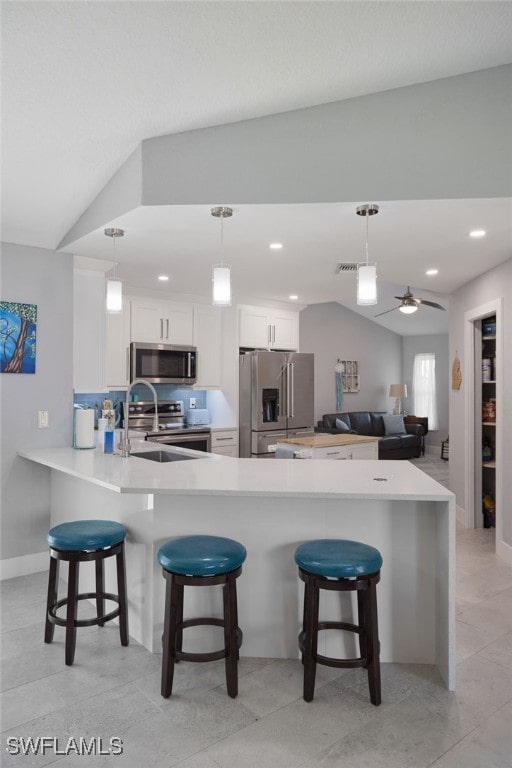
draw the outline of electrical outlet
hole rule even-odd
[[[191,397],[189,401],[189,405],[190,409],[195,409],[196,407],[196,398]]]
[[[42,429],[47,428],[48,428],[49,424],[49,414],[48,410],[41,410],[39,411],[38,412],[38,428]]]

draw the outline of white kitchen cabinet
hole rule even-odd
[[[211,453],[237,458],[239,453],[238,438],[238,430],[224,429],[212,429],[211,434]]]
[[[221,364],[222,356],[222,338],[221,309],[205,305],[195,305],[193,311],[193,343],[197,348],[197,380],[194,388],[220,388],[222,379],[222,368]]]
[[[191,345],[193,341],[193,308],[191,304],[178,302],[161,301],[153,299],[135,298],[131,300],[131,340],[140,342]]]
[[[282,445],[295,448],[299,458],[304,459],[356,460],[365,459],[378,460],[378,438],[374,438],[358,436],[339,436],[318,434],[311,437],[300,437],[287,439]]]
[[[106,373],[106,384],[108,389],[125,388],[129,383],[129,354],[130,332],[130,302],[125,297],[123,301],[123,312],[114,314],[106,313],[106,359],[105,363]]]
[[[93,393],[105,391],[105,278],[103,273],[98,271],[82,269],[75,269],[73,283],[73,386],[76,393],[82,392]]]
[[[251,306],[240,306],[239,311],[239,347],[291,350],[299,350],[299,312]]]

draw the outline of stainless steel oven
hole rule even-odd
[[[207,431],[187,430],[186,427],[176,433],[157,434],[147,435],[147,440],[158,443],[183,448],[206,452],[210,452],[211,444],[211,435],[209,429]]]
[[[128,418],[128,428],[144,433],[147,441],[205,452],[210,452],[211,444],[211,429],[207,426],[186,426],[185,422],[183,401],[161,401],[157,402],[158,432],[153,431],[153,423],[155,408],[153,401],[136,401],[128,404],[128,414],[124,413],[126,405],[123,401],[123,419]]]

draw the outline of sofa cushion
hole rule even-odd
[[[341,432],[348,432],[350,431],[350,427],[343,420],[339,418],[336,418],[335,423],[335,428]]]
[[[368,411],[362,411],[360,412],[350,412],[350,418],[351,426],[359,435],[363,435],[367,436],[372,434],[372,426],[370,414]]]
[[[397,415],[385,414],[382,418],[384,426],[385,435],[407,434],[404,423],[403,416]]]
[[[384,433],[383,413],[375,412],[371,412],[370,414],[372,425],[372,435],[380,437],[384,436],[385,432]]]

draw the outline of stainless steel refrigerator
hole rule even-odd
[[[288,438],[299,435],[314,434],[314,355],[310,353],[281,352],[256,350],[239,356],[239,422],[240,428],[239,455],[243,458],[274,458],[274,453],[269,451],[269,446],[275,445],[280,438]]]

